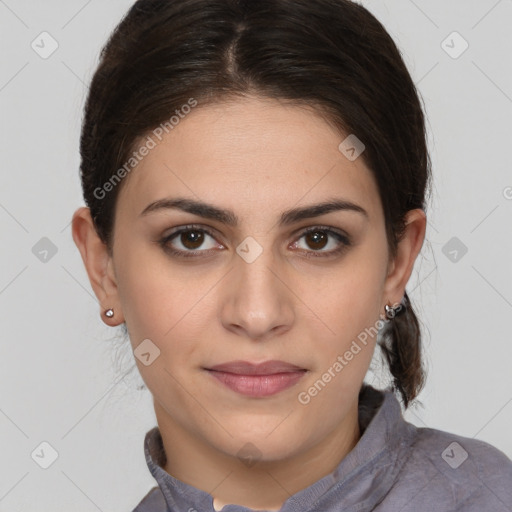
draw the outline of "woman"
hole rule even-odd
[[[116,28],[103,51],[89,91],[81,137],[81,176],[86,205],[73,216],[73,234],[108,326],[125,326],[141,376],[152,394],[158,426],[147,432],[144,445],[148,467],[158,483],[136,507],[135,512],[184,511],[314,510],[403,511],[511,511],[512,462],[501,451],[484,442],[433,429],[418,428],[403,419],[399,399],[407,409],[425,384],[419,324],[405,289],[424,240],[430,172],[423,113],[416,89],[398,50],[383,26],[361,5],[345,0],[138,0]],[[363,382],[377,345],[388,363],[393,385],[381,391]]]

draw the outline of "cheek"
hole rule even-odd
[[[314,342],[317,364],[315,368],[316,377],[330,370],[332,374],[326,375],[326,379],[331,379],[333,383],[330,388],[356,387],[364,376],[372,359],[377,333],[382,322],[380,316],[383,277],[385,270],[382,257],[366,255],[362,251],[345,261],[329,279],[320,281],[322,286],[315,286],[314,291],[309,293],[305,301],[318,316],[322,322],[315,321],[316,329],[320,326],[324,334],[311,332],[309,336]],[[336,378],[331,378],[334,371]],[[339,357],[343,358],[340,364]]]
[[[138,248],[135,245],[128,250],[118,252],[127,255],[121,257],[116,264],[116,274],[118,278],[118,285],[119,295],[125,320],[133,345],[137,345],[142,340],[146,338],[153,339],[160,346],[159,340],[168,332],[172,332],[173,327],[185,313],[187,298],[191,294],[190,289],[179,277],[175,276],[159,261],[163,258],[155,258],[154,250]]]
[[[379,299],[374,281],[362,287],[360,277],[354,272],[345,278],[340,276],[336,289],[324,294],[321,300],[325,306],[321,311],[322,320],[330,327],[329,334],[325,336],[310,333],[310,337],[314,342],[314,353],[315,362],[311,376],[297,392],[297,401],[305,411],[316,411],[306,421],[311,421],[312,426],[315,422],[314,417],[324,417],[323,429],[333,428],[347,412],[352,400],[357,398],[358,392],[370,365],[375,348],[379,324]]]
[[[160,356],[157,363],[175,371],[181,371],[184,362],[196,361],[193,357],[199,346],[197,341],[204,338],[204,325],[207,321],[205,308],[213,307],[211,302],[216,294],[211,289],[219,277],[206,273],[188,271],[186,275],[177,265],[172,266],[153,250],[141,248],[137,250],[132,248],[128,255],[118,262],[117,270],[119,294],[131,343],[134,351],[145,338],[150,340],[160,349]],[[148,368],[138,363],[141,373],[147,372]]]
[[[118,288],[123,312],[128,329],[134,342],[140,338],[150,338],[160,331],[160,325],[169,314],[167,304],[162,299],[162,290],[166,288],[165,283],[159,279],[155,268],[142,262],[146,261],[133,253],[119,264],[118,279]]]
[[[362,329],[374,324],[379,318],[382,296],[382,287],[385,268],[381,263],[379,258],[365,258],[364,255],[355,254],[352,258],[346,261],[330,275],[322,278],[313,289],[303,288],[302,293],[305,300],[324,322],[326,326],[330,328],[331,334],[345,338],[356,335]]]

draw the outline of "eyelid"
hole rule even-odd
[[[171,231],[167,234],[163,236],[164,239],[172,237],[172,236],[185,231],[190,231],[194,230],[203,231],[212,236],[217,236],[213,234],[214,229],[210,227],[207,227],[199,224],[195,224],[191,223],[193,224],[188,224],[176,227]]]
[[[345,239],[349,242],[351,241],[351,237],[343,230],[329,226],[325,225],[318,224],[307,228],[302,228],[296,231],[293,236],[300,235],[301,237],[312,232],[319,231],[325,231],[339,235]]]
[[[299,228],[292,233],[292,237],[295,237],[299,235],[303,236],[311,232],[323,230],[326,231],[333,232],[345,238],[349,241],[351,241],[351,237],[343,230],[330,226],[319,224],[317,224],[312,226],[304,228]],[[172,231],[161,238],[167,239],[181,232],[195,229],[202,231],[215,238],[215,237],[220,236],[213,233],[217,230],[208,226],[193,223],[176,227],[173,231]]]

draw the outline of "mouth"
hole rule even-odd
[[[213,366],[208,368],[204,368],[214,379],[233,391],[246,396],[257,397],[261,397],[272,396],[289,388],[297,383],[306,374],[308,370],[286,362],[273,360],[257,364],[244,361],[235,361]]]

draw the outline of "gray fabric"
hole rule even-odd
[[[364,384],[359,396],[359,422],[362,434],[359,441],[333,472],[287,499],[280,512],[333,511],[356,512],[512,512],[512,462],[503,452],[483,441],[460,436],[436,429],[417,427],[403,419],[401,407],[395,395],[389,390],[381,391]],[[147,466],[159,485],[150,490],[133,512],[215,512],[212,495],[175,479],[162,469],[166,459],[159,428],[155,427],[145,435],[144,448]],[[221,512],[252,512],[253,509],[237,505],[226,505]]]

